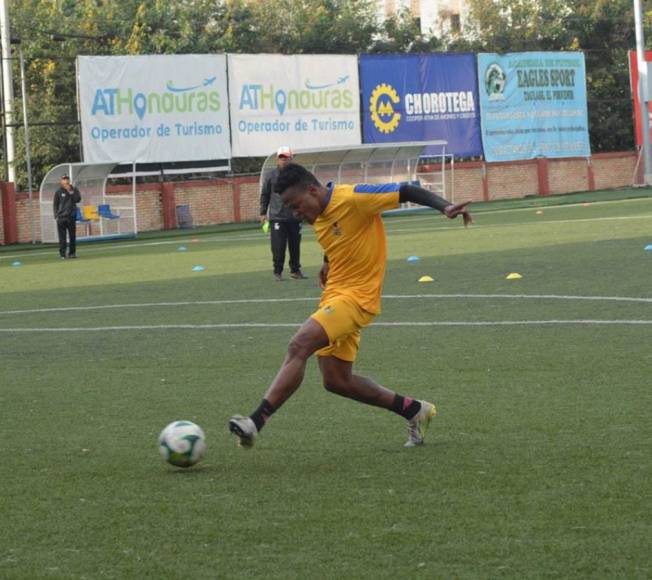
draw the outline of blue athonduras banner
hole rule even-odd
[[[360,79],[363,98],[363,142],[371,143],[440,140],[447,141],[446,152],[459,157],[470,157],[482,155],[482,148],[477,84],[476,60],[473,54],[424,54],[420,55],[361,55],[360,60]]]
[[[478,78],[482,124],[482,136],[486,161],[507,161],[547,157],[586,157],[590,155],[584,54],[577,52],[530,52],[503,54],[478,54]]]

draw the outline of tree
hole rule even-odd
[[[472,31],[471,40],[450,44],[451,49],[490,52],[510,52],[530,50],[583,50],[586,59],[589,124],[592,150],[596,152],[632,149],[633,141],[631,96],[629,89],[627,51],[634,47],[632,2],[627,0],[470,0]]]
[[[557,50],[566,40],[565,19],[570,12],[569,1],[563,0],[470,0],[470,36],[476,40],[480,46],[491,47],[491,52],[515,52],[533,50]]]
[[[629,78],[629,71],[627,54],[635,45],[633,8],[631,0],[574,0],[573,5],[573,12],[566,17],[567,28],[570,39],[568,48],[584,51],[586,59],[590,133],[593,152],[632,149],[634,145],[632,118],[633,114]],[[647,34],[649,38],[650,30],[648,26]]]
[[[421,36],[414,20],[406,13],[381,25],[376,21],[374,0],[279,0],[273,4],[255,0],[58,0],[10,0],[10,10],[13,36],[20,37],[27,64],[27,91],[31,130],[31,150],[35,186],[49,168],[60,162],[80,160],[80,139],[76,100],[75,61],[78,54],[167,54],[232,52],[301,54],[318,53],[357,53],[371,51],[431,50],[439,47],[438,41]],[[25,187],[23,130],[17,131],[18,187]],[[257,170],[260,160],[240,163],[242,170]],[[14,62],[14,79],[19,80],[18,67]],[[60,33],[62,42],[54,41]],[[18,102],[15,111],[20,112],[21,108]]]

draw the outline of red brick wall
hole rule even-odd
[[[146,231],[159,230],[163,228],[163,220],[161,206],[160,189],[157,185],[156,189],[149,189],[142,191],[137,191],[136,198],[137,227],[138,231]]]
[[[457,204],[466,201],[478,201],[482,200],[483,184],[483,163],[467,163],[463,170],[454,169],[453,190],[454,200]],[[447,191],[451,191],[450,186],[450,171],[447,186]]]
[[[548,164],[550,193],[555,194],[584,191],[589,190],[587,163],[585,159],[570,159],[566,160],[558,159],[554,160],[550,159]]]
[[[483,167],[486,174],[488,199],[514,198],[539,194],[539,185],[536,159],[509,163],[464,162],[454,164],[454,197],[456,202],[471,200],[480,202],[483,198]],[[595,189],[611,189],[631,186],[635,181],[634,177],[637,155],[633,152],[595,154],[591,159],[591,163],[595,180]],[[588,161],[582,157],[571,159],[547,159],[549,194],[559,194],[591,190]],[[451,172],[447,167],[447,192],[451,192]],[[438,170],[436,166],[425,167],[427,171]]]
[[[173,182],[175,205],[189,204],[195,226],[238,221],[252,221],[257,219],[259,214],[259,177],[254,175],[192,182]],[[513,198],[539,194],[540,185],[537,160],[508,163],[463,162],[455,165],[454,174],[447,167],[446,178],[448,196],[454,181],[454,201]],[[591,159],[591,171],[586,159],[547,159],[549,193],[553,194],[590,190],[592,185],[589,177],[592,171],[595,189],[606,189],[632,186],[637,157],[635,152],[595,154]],[[137,198],[138,231],[161,230],[163,223],[160,183],[138,184]],[[31,237],[28,201],[26,194],[17,194],[17,217],[19,242],[29,242]],[[40,224],[38,194],[34,200],[36,235],[40,240]],[[119,186],[111,188],[111,194],[130,193],[130,187]],[[0,205],[0,242],[4,241],[1,209]],[[382,176],[374,175],[369,178],[375,182],[382,180]],[[427,171],[438,171],[437,166],[431,166]],[[79,235],[84,231],[86,226],[79,226]]]
[[[174,189],[176,206],[185,204],[189,205],[194,225],[197,226],[231,222],[234,221],[233,194],[233,184],[220,179],[219,181],[207,181],[199,183],[193,183],[181,184]]]
[[[31,216],[29,199],[27,195],[18,194],[17,199],[16,207],[17,215],[18,243],[27,243],[31,242]],[[41,236],[40,211],[40,207],[38,195],[35,195],[33,200],[34,220],[35,240],[40,241]]]
[[[258,179],[256,176],[255,180],[250,179],[241,183],[240,184],[240,203],[241,221],[252,221],[258,219],[260,212],[260,192]]]
[[[635,181],[634,176],[636,166],[637,154],[633,153],[611,153],[597,154],[592,157],[592,161],[595,178],[595,185],[596,189],[605,189],[630,186]]]
[[[538,176],[536,163],[526,162],[516,162],[512,163],[499,163],[487,165],[487,171],[490,199],[520,198],[529,195],[533,195],[538,193]]]

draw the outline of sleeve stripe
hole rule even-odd
[[[399,183],[388,183],[384,184],[359,184],[355,185],[353,189],[354,193],[363,193],[370,194],[387,193],[391,193],[398,192],[401,184]]]

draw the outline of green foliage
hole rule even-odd
[[[466,51],[585,50],[587,59],[591,144],[594,152],[632,148],[631,112],[626,51],[633,46],[631,0],[471,0],[471,36],[442,39],[421,33],[417,22],[406,10],[383,22],[377,21],[374,0],[279,0],[273,4],[252,0],[67,0],[10,0],[12,36],[21,38],[27,66],[27,93],[31,130],[32,160],[35,186],[53,164],[80,159],[80,139],[76,104],[75,59],[78,54],[275,53],[293,54],[328,53]],[[17,129],[18,187],[25,187],[24,136],[22,128]],[[21,123],[18,62],[14,60],[17,123]],[[257,171],[260,160],[238,160],[238,169]],[[54,41],[53,33],[66,36],[63,41]]]
[[[13,35],[21,38],[27,66],[28,104],[31,125],[32,161],[35,186],[39,183],[46,171],[56,163],[80,160],[80,139],[77,118],[75,75],[75,57],[80,54],[160,54],[183,53],[359,53],[369,50],[380,51],[429,50],[438,46],[437,42],[422,38],[413,20],[404,15],[382,26],[376,20],[373,0],[280,0],[273,5],[253,0],[148,0],[115,0],[108,2],[97,0],[11,0],[10,7]],[[23,130],[17,130],[18,187],[25,187],[24,144]],[[257,171],[261,160],[240,160],[237,167],[246,171]],[[53,41],[52,33],[80,36],[60,42]],[[14,62],[14,75],[18,97],[19,66]],[[38,126],[44,123],[59,123],[52,126]]]
[[[470,0],[472,28],[472,42],[457,42],[451,48],[495,52],[506,52],[532,50],[583,50],[586,57],[591,146],[594,152],[632,149],[634,145],[633,141],[631,97],[629,87],[627,51],[634,48],[634,18],[631,0],[497,0]],[[652,32],[648,25],[647,36]]]

